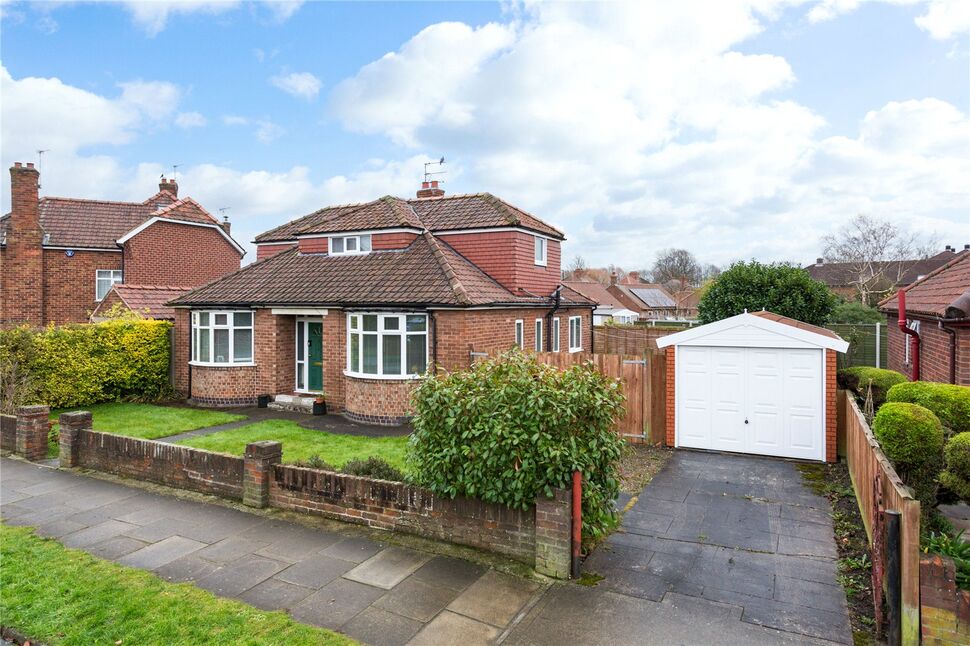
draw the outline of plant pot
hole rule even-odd
[[[257,398],[257,408],[267,408],[270,400],[270,395],[259,395]]]
[[[327,406],[325,401],[314,401],[312,408],[312,414],[316,416],[323,415],[327,414]]]

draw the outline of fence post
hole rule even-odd
[[[900,512],[887,509],[884,513],[885,523],[886,569],[885,573],[886,595],[886,603],[888,610],[889,628],[887,638],[887,646],[899,646],[901,642],[901,575]]]
[[[75,411],[59,415],[59,462],[61,467],[72,468],[78,466],[78,443],[80,430],[92,430],[92,413],[85,411]]]
[[[282,443],[265,439],[247,444],[244,456],[244,475],[243,504],[258,508],[266,508],[269,503],[269,484],[274,464],[280,463],[282,455]]]
[[[36,461],[45,460],[47,453],[48,436],[50,427],[49,420],[49,407],[44,405],[30,405],[28,406],[19,406],[16,410],[17,421],[16,432],[16,453],[30,461]]]
[[[881,368],[881,340],[880,335],[881,331],[880,328],[881,324],[877,322],[875,325],[875,368]]]

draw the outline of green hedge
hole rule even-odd
[[[873,403],[876,409],[886,401],[886,395],[889,389],[898,384],[907,382],[907,376],[892,370],[861,366],[856,366],[839,371],[837,377],[840,387],[851,390],[861,398],[866,398],[868,384],[872,384]]]
[[[945,456],[946,468],[940,475],[941,483],[965,501],[970,503],[970,432],[963,432],[954,436],[947,442],[944,452]]]
[[[911,487],[921,503],[922,511],[927,512],[936,504],[937,480],[943,461],[944,435],[941,423],[933,412],[916,404],[897,402],[889,402],[880,407],[873,422],[873,433],[904,483]]]
[[[918,381],[902,383],[892,386],[887,393],[886,401],[914,403],[922,406],[934,412],[944,426],[955,433],[970,431],[970,387],[950,384]]]
[[[57,408],[128,399],[151,401],[171,395],[168,370],[170,322],[150,320],[123,320],[93,324],[54,326],[38,331],[23,327],[0,330],[0,364],[5,383],[10,386],[3,389],[0,405],[7,413],[19,404],[42,403]]]
[[[583,537],[597,539],[615,523],[614,503],[619,487],[617,464],[624,443],[614,429],[614,420],[623,413],[624,398],[619,382],[597,372],[591,364],[577,365],[563,371],[538,363],[520,351],[512,351],[496,359],[483,361],[464,371],[429,376],[413,393],[415,412],[408,459],[410,474],[415,483],[448,497],[467,496],[526,510],[540,494],[551,495],[554,488],[569,488],[573,470],[583,472]]]

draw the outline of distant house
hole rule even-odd
[[[961,252],[943,266],[923,277],[905,288],[905,315],[908,327],[919,335],[920,380],[970,385],[970,253]],[[899,297],[897,293],[879,304],[879,309],[888,316],[888,363],[890,368],[912,377],[915,354],[914,346],[910,336],[903,333],[898,326]]]
[[[637,283],[617,281],[615,274],[611,280],[611,284],[607,289],[624,307],[637,313],[640,319],[668,319],[677,318],[677,304],[672,294],[661,285],[642,282]]]
[[[108,313],[119,307],[140,317],[175,321],[175,309],[166,304],[188,292],[188,288],[148,285],[130,285],[122,283],[113,285],[107,295],[100,302],[91,315],[92,321],[96,322],[104,319]]]
[[[673,292],[672,295],[676,303],[677,316],[680,318],[691,319],[696,319],[698,315],[698,308],[700,297],[700,290],[692,288],[685,289]]]
[[[874,262],[868,276],[882,276],[886,279],[876,286],[876,291],[881,292],[885,295],[890,295],[900,288],[916,281],[954,259],[957,254],[970,250],[970,243],[959,252],[948,244],[942,252],[925,259],[898,261]],[[812,278],[829,286],[834,292],[847,299],[852,300],[858,298],[858,289],[856,284],[859,279],[859,268],[855,263],[843,262],[827,262],[822,258],[817,258],[815,263],[804,268]]]
[[[30,164],[15,163],[11,170],[11,212],[0,218],[0,325],[25,323],[34,326],[87,322],[115,285],[176,286],[183,292],[239,269],[244,250],[230,235],[229,222],[220,222],[190,197],[179,198],[177,182],[162,178],[158,192],[140,203],[39,196],[39,172]]]
[[[638,312],[626,308],[620,300],[608,291],[606,287],[598,282],[590,280],[568,280],[563,282],[563,285],[585,298],[597,304],[596,308],[593,313],[593,325],[602,325],[610,320],[624,324],[630,324],[636,322],[639,318]]]

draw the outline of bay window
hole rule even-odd
[[[192,362],[200,364],[223,365],[239,364],[250,365],[253,361],[253,311],[194,311],[192,315]]]
[[[419,376],[427,370],[427,316],[423,314],[402,314],[398,313],[384,314],[353,313],[348,315],[348,330],[347,373],[355,376],[401,378]]]

